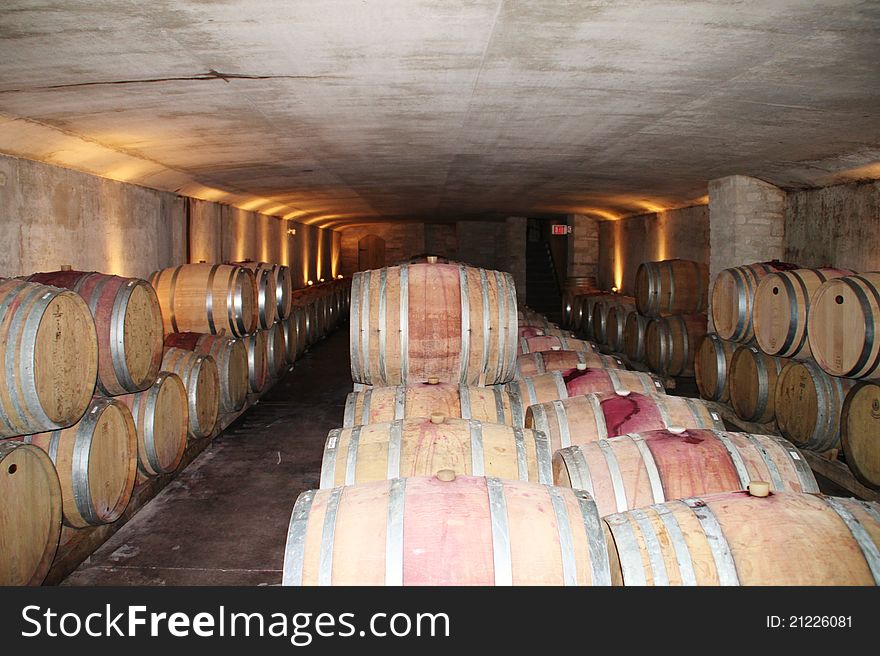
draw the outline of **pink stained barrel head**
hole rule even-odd
[[[613,390],[613,384],[605,368],[588,368],[583,370],[573,369],[563,373],[563,378],[570,397],[593,393],[602,393]]]

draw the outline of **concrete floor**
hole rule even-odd
[[[63,585],[260,585],[280,583],[288,520],[298,493],[318,486],[323,445],[328,431],[342,425],[344,401],[352,387],[348,356],[348,331],[344,327],[311,349],[263,399],[235,422],[154,499],[64,581]]]

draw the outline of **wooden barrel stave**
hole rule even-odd
[[[647,365],[656,373],[666,376],[692,376],[694,372],[694,360],[698,344],[706,333],[707,325],[706,315],[695,314],[691,315],[674,315],[652,320],[645,333],[645,351]]]
[[[178,348],[213,357],[218,369],[220,384],[220,410],[227,413],[236,412],[245,406],[248,389],[248,358],[246,342],[241,339],[197,333],[174,333],[166,336],[165,343],[166,348]]]
[[[536,336],[532,337],[521,337],[518,341],[518,355],[544,351],[558,350],[573,351],[579,351],[587,353],[591,353],[595,352],[594,346],[589,342],[573,338],[569,338],[558,336]]]
[[[505,386],[508,390],[516,393],[526,407],[537,404],[592,393],[610,393],[620,391],[634,391],[648,394],[665,392],[663,384],[650,374],[611,368],[584,368],[565,374],[559,371],[554,371],[513,381]]]
[[[848,466],[859,481],[872,489],[880,489],[880,384],[868,381],[857,383],[850,389],[841,412],[841,444]]]
[[[248,359],[248,376],[249,388],[252,393],[259,393],[263,391],[267,384],[269,376],[269,366],[267,336],[265,332],[258,330],[244,338],[247,349]]]
[[[624,346],[623,351],[630,360],[634,362],[643,362],[646,356],[645,349],[645,337],[647,328],[652,319],[642,315],[636,310],[632,310],[627,314],[624,329]]]
[[[752,313],[755,293],[760,282],[767,274],[799,268],[796,265],[775,261],[759,262],[723,270],[716,276],[711,293],[711,310],[712,322],[715,332],[724,339],[745,343],[752,341],[754,337]]]
[[[608,535],[586,493],[519,481],[460,476],[449,482],[423,477],[390,480],[302,493],[294,506],[288,531],[282,585],[618,585],[619,573]],[[329,514],[335,514],[335,531],[331,534],[323,530]],[[493,521],[496,529],[506,531],[507,541],[493,539]],[[506,508],[506,514],[493,509],[496,505]]]
[[[283,327],[280,323],[276,323],[268,330],[266,330],[266,347],[268,367],[269,374],[271,379],[276,380],[282,376],[287,370],[287,352]]]

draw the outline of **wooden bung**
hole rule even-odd
[[[754,497],[767,497],[770,493],[770,484],[765,481],[749,481],[747,488],[749,494]]]

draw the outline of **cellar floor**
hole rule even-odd
[[[348,355],[348,331],[345,325],[307,352],[261,401],[220,434],[207,449],[61,584],[66,585],[241,585],[280,584],[287,527],[292,507],[300,491],[317,487],[323,446],[328,431],[341,425],[346,394],[352,389]]]

